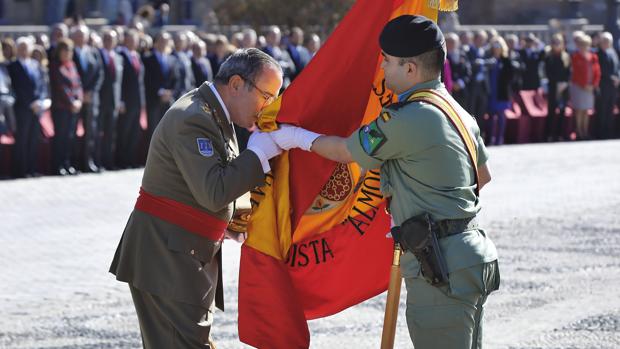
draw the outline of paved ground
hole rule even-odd
[[[481,216],[501,253],[502,289],[490,298],[486,311],[485,343],[487,348],[620,348],[620,166],[620,141],[509,146],[491,149],[494,180],[482,193],[484,208]],[[141,171],[133,170],[67,178],[54,177],[0,182],[0,266],[0,348],[137,348],[141,346],[136,318],[126,285],[115,281],[106,271],[137,193]],[[385,294],[331,317],[310,322],[313,348],[377,348],[379,345]],[[239,246],[234,243],[225,243],[226,313],[217,313],[214,336],[220,348],[245,348],[237,339],[236,320],[236,295]],[[396,348],[411,348],[404,320],[404,304],[402,300]]]

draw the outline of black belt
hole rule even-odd
[[[438,239],[444,238],[449,236],[458,234],[466,231],[473,230],[478,228],[478,222],[475,216],[467,218],[461,219],[450,219],[439,221],[432,221],[431,226],[432,231],[436,233]]]

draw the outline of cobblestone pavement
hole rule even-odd
[[[485,348],[515,349],[528,348],[620,348],[620,203],[620,141],[505,146],[490,149],[493,181],[482,193],[483,206],[482,220],[499,248],[502,279],[501,290],[489,298],[486,309]],[[116,282],[107,270],[139,187],[141,170],[131,170],[67,178],[51,177],[0,182],[0,262],[3,268],[0,278],[0,348],[141,348],[137,321],[126,284]],[[312,348],[375,348],[379,346],[385,299],[384,294],[329,318],[311,321]],[[214,336],[220,348],[246,348],[237,338],[237,280],[239,245],[227,242],[224,247],[224,273],[227,312],[216,314]],[[404,299],[402,297],[395,348],[411,348],[404,318]]]

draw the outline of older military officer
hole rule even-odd
[[[411,338],[416,349],[433,348],[481,348],[481,328],[483,308],[488,295],[499,287],[499,277],[496,248],[485,231],[479,227],[475,217],[480,210],[479,189],[491,180],[487,165],[487,153],[474,118],[466,112],[450,96],[439,79],[445,56],[443,35],[435,23],[425,17],[406,15],[394,19],[385,26],[379,39],[383,57],[382,65],[387,86],[399,96],[399,102],[383,109],[379,118],[358,130],[348,138],[321,135],[296,127],[286,125],[271,135],[283,149],[295,147],[313,151],[324,157],[343,163],[356,162],[366,169],[381,168],[381,192],[391,200],[389,206],[394,224],[402,229],[402,236],[394,236],[408,249],[401,259],[401,269],[407,288],[407,304],[406,317]],[[436,259],[415,252],[420,250],[411,240],[430,241],[426,236],[434,236]],[[430,266],[442,266],[443,273],[434,273]],[[423,247],[434,247],[429,243]]]
[[[239,154],[233,123],[245,128],[252,128],[259,112],[274,100],[282,84],[282,70],[272,58],[257,49],[239,50],[224,62],[215,79],[215,85],[207,82],[184,95],[172,105],[158,125],[151,141],[139,196],[127,224],[110,268],[118,281],[128,282],[139,320],[144,348],[213,348],[210,335],[214,305],[223,310],[220,248],[227,225],[233,214],[235,200],[252,188],[263,183],[266,174],[270,169],[268,160],[280,153],[280,149],[267,134],[252,135],[246,150]]]

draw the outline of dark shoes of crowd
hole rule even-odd
[[[101,166],[96,165],[94,161],[90,160],[86,165],[81,168],[77,169],[71,165],[67,166],[63,166],[53,171],[52,175],[61,176],[70,176],[77,175],[81,173],[99,173],[109,171],[113,171],[127,169],[134,169],[143,167],[138,165],[124,166],[111,166],[107,167]],[[38,173],[31,175],[25,177],[39,177],[43,175],[41,174]]]

